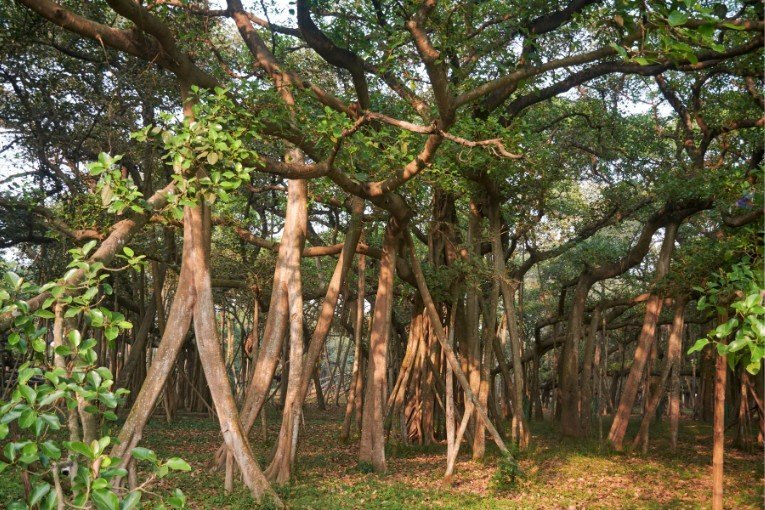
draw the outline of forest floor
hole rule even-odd
[[[655,424],[651,431],[649,454],[616,453],[601,445],[597,438],[575,440],[562,438],[549,423],[532,424],[532,447],[520,455],[520,466],[524,475],[514,488],[500,491],[491,480],[497,469],[498,451],[491,445],[483,462],[472,461],[466,444],[457,463],[453,486],[447,487],[441,483],[445,466],[445,445],[418,446],[390,445],[387,451],[388,474],[382,476],[367,472],[357,464],[357,436],[345,445],[338,439],[342,420],[341,410],[321,412],[311,409],[302,428],[294,482],[277,490],[290,509],[476,509],[705,508],[710,507],[711,483],[711,429],[708,425],[687,421],[682,423],[677,452],[670,452],[666,422]],[[161,481],[167,488],[180,487],[187,496],[189,508],[197,509],[257,509],[241,484],[234,494],[224,496],[222,474],[209,472],[208,463],[221,438],[216,423],[204,417],[181,417],[169,426],[158,414],[144,433],[144,446],[154,449],[160,457],[180,456],[192,465],[193,471],[171,476]],[[725,454],[725,508],[763,508],[763,455],[759,447],[748,453],[727,446]],[[251,438],[262,466],[268,454],[259,423]],[[0,498],[6,499],[21,488],[6,478],[7,474],[0,478]],[[278,418],[269,419],[268,444],[277,436]],[[631,426],[628,437],[635,433]]]

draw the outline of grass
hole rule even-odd
[[[345,445],[338,440],[342,417],[338,411],[322,413],[310,410],[301,431],[294,482],[276,490],[291,509],[498,509],[623,508],[627,509],[706,508],[710,506],[711,482],[711,428],[705,424],[683,422],[677,452],[669,450],[666,426],[658,423],[652,430],[648,455],[613,452],[593,438],[575,440],[561,437],[551,423],[532,423],[532,446],[518,458],[524,475],[511,490],[501,491],[492,488],[492,477],[496,471],[499,454],[494,447],[487,448],[487,458],[480,462],[472,461],[467,450],[459,457],[452,486],[444,486],[442,480],[445,464],[445,445],[423,447],[393,444],[388,448],[388,474],[373,474],[357,463],[357,436]],[[223,494],[222,474],[209,472],[208,463],[221,437],[214,421],[197,417],[184,417],[169,425],[159,418],[153,419],[144,435],[146,445],[163,457],[180,455],[192,465],[194,471],[174,476],[164,482],[168,487],[180,487],[186,494],[190,508],[225,510],[258,508],[241,485],[231,496]],[[763,508],[763,473],[762,452],[748,453],[726,447],[725,470],[726,508]],[[252,436],[252,442],[261,464],[268,457],[270,445],[277,433],[278,417],[272,416],[270,422],[268,442],[263,443],[259,428]],[[0,478],[0,506],[20,492],[21,485],[11,475]],[[627,437],[635,433],[632,424]]]

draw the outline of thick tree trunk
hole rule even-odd
[[[210,221],[209,210],[205,205],[201,204],[195,207],[187,207],[184,216],[184,229],[191,229],[191,249],[187,252],[189,269],[192,274],[196,297],[193,310],[193,316],[196,342],[205,375],[217,413],[224,441],[236,461],[245,483],[254,499],[260,503],[266,495],[281,508],[281,501],[271,488],[258,465],[242,428],[227,374],[215,323],[215,314],[210,277],[209,259],[210,253]]]
[[[301,393],[305,397],[321,347],[315,359],[308,359],[304,370],[303,363],[303,303],[300,265],[303,243],[291,244],[284,258],[291,269],[286,283],[288,295],[289,315],[289,375],[287,391],[285,395],[281,427],[274,456],[266,472],[268,479],[280,485],[289,481],[294,458],[302,405]],[[303,180],[290,180],[288,184],[288,214],[285,220],[285,231],[289,230],[295,233],[301,241],[305,239],[307,228],[307,182]],[[283,369],[282,378],[286,375]]]
[[[289,315],[288,284],[294,271],[299,271],[299,267],[289,262],[288,257],[296,252],[300,256],[305,238],[305,228],[299,228],[298,222],[286,220],[278,252],[268,313],[253,375],[245,392],[245,400],[241,410],[242,425],[245,433],[249,433],[268,396],[269,390],[282,353]],[[294,217],[306,214],[306,202],[288,201],[286,217]],[[224,467],[225,459],[225,447],[221,444],[214,459],[218,467]],[[294,179],[290,184],[301,182]],[[286,371],[281,377],[288,378]]]
[[[560,411],[561,429],[564,435],[579,436],[581,432],[580,425],[579,369],[578,353],[580,341],[582,337],[582,327],[585,311],[586,299],[594,280],[589,273],[584,273],[580,277],[575,290],[567,328],[561,353],[561,358],[559,366],[560,391],[561,399]]]
[[[393,285],[397,247],[400,237],[398,225],[394,219],[390,219],[385,230],[373,319],[370,336],[369,355],[363,411],[361,437],[359,455],[359,462],[371,464],[376,472],[383,473],[387,469],[384,448],[385,439],[383,422],[385,409],[387,343],[393,303]]]

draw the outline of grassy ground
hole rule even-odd
[[[441,481],[445,465],[445,448],[442,444],[425,447],[390,445],[387,453],[389,472],[383,477],[367,472],[356,464],[357,437],[345,445],[338,440],[341,417],[335,412],[320,413],[308,412],[306,427],[301,430],[295,482],[277,490],[291,509],[473,509],[708,508],[711,491],[711,429],[706,425],[689,422],[682,423],[678,452],[669,451],[665,424],[658,424],[653,427],[651,447],[647,455],[614,453],[599,445],[598,439],[574,440],[560,438],[555,429],[548,423],[533,425],[533,447],[520,455],[520,464],[525,476],[513,489],[502,491],[493,487],[492,477],[497,470],[498,455],[490,448],[486,460],[474,463],[466,452],[458,460],[453,486],[445,487]],[[156,417],[144,435],[146,446],[155,450],[161,456],[181,456],[193,466],[194,470],[163,481],[168,487],[179,487],[186,493],[191,509],[246,509],[257,508],[244,490],[225,496],[222,490],[222,475],[207,470],[207,464],[219,441],[219,433],[215,422],[199,417],[184,417],[169,426]],[[727,447],[725,461],[725,486],[726,508],[763,508],[763,468],[762,451],[747,453]],[[18,494],[21,486],[8,473],[0,481],[0,505]],[[262,466],[269,453],[259,431],[251,436]],[[278,420],[272,418],[269,441],[276,436]]]
[[[683,423],[678,451],[669,451],[666,426],[658,424],[653,427],[651,446],[647,455],[615,453],[599,445],[598,439],[578,440],[562,439],[550,424],[537,424],[533,429],[533,447],[521,455],[520,465],[525,475],[513,490],[501,491],[493,488],[492,477],[497,469],[498,453],[491,448],[484,462],[473,462],[466,452],[459,459],[453,486],[445,487],[441,481],[445,467],[445,446],[416,447],[390,444],[387,454],[389,471],[384,477],[369,473],[357,465],[357,437],[345,445],[338,440],[341,418],[335,413],[309,412],[299,447],[295,483],[278,490],[290,508],[303,509],[454,509],[657,508],[708,508],[711,491],[711,427],[691,422]],[[155,419],[147,436],[148,445],[164,455],[182,455],[196,468],[194,472],[177,481],[195,508],[238,509],[253,508],[252,502],[244,491],[227,497],[221,494],[221,476],[203,469],[217,444],[218,432],[214,423],[197,419],[182,419],[170,427]],[[763,464],[761,451],[746,453],[730,448],[726,450],[725,479],[726,508],[763,508]],[[262,465],[268,453],[259,434],[252,435]],[[270,428],[269,439],[274,440],[276,429]],[[279,420],[271,419],[275,427]]]

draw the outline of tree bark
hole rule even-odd
[[[254,499],[260,503],[266,495],[281,508],[283,505],[264,476],[258,465],[242,428],[227,374],[215,323],[215,314],[210,277],[209,259],[210,253],[210,223],[209,210],[203,203],[193,207],[187,207],[184,216],[184,229],[190,229],[191,249],[187,252],[189,257],[189,269],[192,274],[196,297],[193,309],[193,316],[196,342],[205,375],[216,410],[224,441],[237,463],[244,482]]]
[[[362,361],[362,347],[364,316],[365,294],[365,264],[366,260],[365,255],[360,254],[358,258],[358,272],[356,310],[354,326],[354,357],[352,374],[342,431],[340,437],[342,441],[347,441],[350,434],[350,429],[355,409],[360,407],[356,401],[361,395],[361,391],[363,382],[362,373],[363,366]]]
[[[723,494],[724,484],[724,452],[725,410],[725,398],[728,366],[727,361],[727,356],[718,353],[715,357],[714,407],[713,430],[712,489],[712,510],[723,510],[724,506]],[[727,322],[727,315],[723,314],[719,323]],[[725,343],[725,338],[720,341]]]
[[[684,324],[683,317],[685,302],[678,302],[675,307],[675,312],[668,340],[668,346],[666,360],[661,374],[660,379],[653,392],[648,400],[638,433],[635,438],[633,444],[633,448],[640,446],[643,453],[647,453],[649,437],[649,427],[663,394],[670,371],[674,374],[678,374],[678,383],[680,367],[679,360],[682,343],[682,339]],[[677,429],[674,430],[674,439],[672,439],[672,426],[671,429],[671,443],[676,444],[676,439]]]
[[[583,357],[581,391],[581,430],[583,435],[588,435],[590,431],[592,414],[591,408],[592,402],[593,374],[593,362],[597,340],[598,331],[601,319],[601,310],[597,306],[593,311],[587,337],[585,344]]]
[[[509,334],[513,361],[513,416],[512,420],[513,434],[521,448],[526,448],[530,441],[530,435],[523,407],[523,374],[521,344],[522,340],[518,325],[514,297],[518,287],[518,282],[509,282],[507,274],[501,240],[501,222],[499,204],[494,204],[490,212],[491,216],[492,254],[494,261],[495,277],[500,279],[500,288],[503,299],[506,323]]]
[[[508,450],[501,436],[489,419],[486,409],[481,407],[477,397],[472,391],[465,375],[453,350],[446,342],[446,336],[440,322],[439,317],[428,288],[410,235],[406,233],[405,237],[409,247],[412,269],[417,283],[418,289],[425,305],[426,310],[431,319],[431,323],[435,330],[436,336],[443,349],[447,361],[450,365],[468,400],[478,408],[480,417],[501,451],[506,454]]]
[[[387,345],[390,321],[393,304],[393,285],[397,247],[400,237],[400,231],[395,219],[391,218],[385,230],[373,321],[370,336],[369,355],[363,411],[361,437],[359,455],[359,462],[371,464],[374,470],[379,473],[385,472],[387,468],[384,449],[384,412],[386,384],[386,367]]]
[[[342,251],[338,260],[326,294],[314,332],[311,338],[305,358],[302,362],[302,339],[299,357],[291,352],[291,367],[293,360],[298,370],[290,369],[290,383],[295,385],[295,395],[289,393],[283,414],[282,424],[277,442],[277,448],[271,465],[267,471],[269,478],[279,483],[284,483],[289,480],[290,472],[294,459],[299,431],[297,426],[301,409],[307,395],[310,382],[318,360],[325,345],[332,323],[339,296],[349,269],[361,234],[362,224],[361,217],[364,205],[364,201],[355,197],[352,201],[352,213],[351,220]],[[291,302],[291,334],[297,320]],[[299,281],[289,289],[300,289]],[[302,290],[300,299],[301,323],[302,321]],[[305,201],[307,196],[294,198]],[[293,417],[289,418],[287,413],[291,410]],[[299,252],[297,256],[299,264]]]
[[[303,180],[289,180],[288,185],[288,210],[284,229],[293,232],[301,242],[297,243],[289,243],[285,256],[285,261],[291,269],[286,284],[288,296],[289,318],[289,376],[287,390],[284,401],[282,422],[274,456],[266,472],[268,479],[281,485],[289,480],[294,459],[302,404],[301,394],[305,397],[317,359],[303,367],[303,307],[302,286],[300,265],[304,239],[307,231],[307,182]],[[286,375],[283,369],[282,378]]]
[[[616,451],[623,450],[623,441],[629,421],[643,371],[656,335],[656,327],[663,304],[663,297],[654,294],[648,299],[643,325],[634,356],[634,360],[624,386],[618,408],[609,433],[609,441]],[[655,272],[655,282],[661,280],[668,273],[675,240],[679,224],[675,221],[666,226],[664,239]]]

